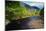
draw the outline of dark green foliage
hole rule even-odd
[[[41,12],[40,10],[40,15],[43,15],[44,17],[44,8],[42,8]]]
[[[5,11],[6,19],[10,20],[14,20],[15,18],[15,20],[28,17],[35,16],[39,16],[39,12],[41,11],[37,10],[33,10],[31,13],[28,8],[28,11],[26,7],[22,7],[20,4],[20,2],[16,1],[6,1],[6,2],[5,6],[6,4]]]

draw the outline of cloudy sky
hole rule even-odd
[[[44,4],[42,3],[44,2],[35,2],[25,1],[23,2],[31,6],[36,6],[41,9],[42,9]]]

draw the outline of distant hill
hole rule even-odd
[[[35,6],[31,6],[25,3],[24,2],[25,7],[32,9],[33,8],[34,9],[38,9],[39,11],[39,8]]]

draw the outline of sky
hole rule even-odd
[[[34,2],[26,1],[22,1],[25,3],[31,6],[35,6],[41,9],[43,8],[44,4],[43,2]]]

